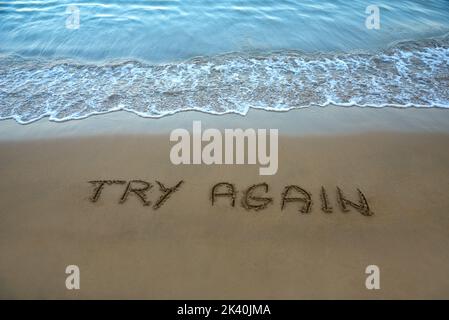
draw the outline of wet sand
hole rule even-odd
[[[0,121],[0,298],[142,298],[264,299],[359,298],[363,299],[396,298],[449,298],[449,146],[449,110],[330,108],[317,108],[278,113],[251,111],[246,117],[234,115],[217,116],[188,112],[161,119],[144,119],[122,112],[62,123],[50,123],[45,119],[24,127],[12,121]],[[192,120],[201,120],[205,128],[279,128],[279,170],[275,176],[259,176],[258,165],[172,165],[170,159],[169,130],[182,127],[191,130]],[[247,210],[241,204],[246,188],[257,183],[268,183],[269,191],[257,195],[273,198],[266,209],[257,211]],[[313,203],[309,214],[299,212],[301,203],[289,203],[281,210],[282,193],[287,185],[298,185],[311,194]],[[357,188],[362,191],[374,215],[366,217],[352,207],[345,213],[336,199],[338,186],[351,201],[358,202]],[[121,204],[120,200],[130,180],[142,180],[154,185],[147,194],[151,205],[147,206],[133,193]],[[212,207],[210,196],[212,187],[219,182],[231,182],[238,192],[234,208],[228,198],[219,198]],[[65,268],[73,264],[78,265],[81,273],[81,290],[67,290]],[[380,290],[367,290],[365,268],[373,264],[380,267]],[[161,195],[156,179],[170,187],[184,180],[178,190],[156,210],[152,207]],[[106,185],[97,202],[90,201],[96,187],[87,181],[93,180],[124,180],[124,184]],[[320,192],[324,186],[333,213],[323,213]]]

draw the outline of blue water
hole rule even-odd
[[[98,1],[88,2],[80,1],[25,0],[21,1],[0,1],[0,119],[13,118],[24,124],[46,116],[55,121],[84,117],[93,114],[125,109],[144,116],[158,117],[182,110],[199,110],[217,113],[236,112],[244,114],[251,108],[283,110],[299,107],[334,103],[344,105],[377,106],[389,105],[449,107],[449,38],[449,0],[417,0],[375,1],[380,9],[380,29],[367,29],[365,23],[367,6],[374,3],[370,0],[351,1],[329,0],[236,0]],[[79,29],[66,28],[70,13],[66,9],[73,4],[79,11]]]
[[[366,8],[373,0],[245,0],[170,0],[164,1],[136,0],[124,1],[104,0],[91,2],[63,0],[57,1],[37,0],[33,1],[0,1],[0,40],[2,52],[13,52],[28,56],[59,57],[94,60],[105,60],[117,58],[135,58],[153,62],[169,62],[198,56],[255,50],[259,51],[291,49],[308,51],[347,51],[355,49],[366,49],[381,48],[396,40],[417,39],[441,34],[449,30],[449,0],[416,0],[374,1],[381,9],[381,30],[370,30],[365,27]],[[66,29],[66,8],[71,4],[77,5],[80,13],[80,28],[76,30]]]

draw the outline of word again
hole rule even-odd
[[[311,212],[313,203],[312,194],[308,191],[297,185],[286,185],[281,195],[281,210],[287,209],[288,205],[292,206],[295,202],[300,213],[306,214]],[[259,183],[249,187],[243,192],[243,196],[241,200],[242,207],[248,210],[253,210],[257,211],[265,209],[273,203],[273,198],[267,195],[270,189],[268,183]],[[369,216],[373,215],[365,196],[359,189],[357,189],[358,197],[358,202],[352,201],[347,198],[338,186],[336,189],[336,197],[341,211],[346,212],[350,211],[350,207],[356,210],[364,216]],[[210,198],[213,207],[219,198],[227,198],[228,203],[231,207],[235,207],[237,192],[234,184],[226,182],[222,182],[215,184],[212,188]],[[326,213],[332,213],[333,209],[326,189],[321,186],[320,194],[321,210]]]

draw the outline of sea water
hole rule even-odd
[[[83,118],[90,115],[118,110],[128,110],[143,116],[158,117],[184,110],[198,110],[214,113],[236,112],[244,114],[251,108],[282,110],[312,106],[336,105],[449,107],[449,0],[348,1],[332,0],[177,0],[157,1],[145,0],[79,1],[25,0],[20,1],[0,1],[0,119],[14,118],[21,123],[28,123],[46,116],[55,121]],[[379,28],[368,28],[366,21],[371,13],[367,8],[374,5],[379,9]]]

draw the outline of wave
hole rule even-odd
[[[18,122],[24,124],[46,117],[54,121],[61,121],[84,118],[96,114],[120,110],[130,111],[145,117],[160,117],[181,111],[196,110],[217,114],[232,113],[246,114],[250,108],[285,111],[294,108],[330,105],[383,107],[381,106],[449,107],[449,36],[438,38],[402,42],[379,52],[319,53],[310,54],[296,51],[287,51],[264,53],[233,53],[211,57],[198,57],[187,61],[168,64],[152,64],[140,61],[122,61],[99,64],[80,63],[67,60],[46,60],[8,55],[0,58],[0,119],[14,119]]]

